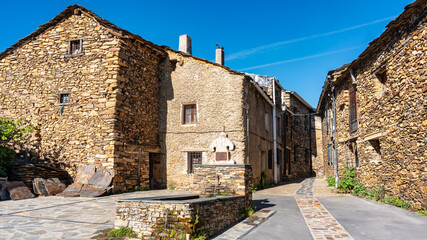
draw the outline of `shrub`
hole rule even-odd
[[[245,217],[249,217],[253,215],[255,213],[256,209],[256,208],[252,203],[245,206],[245,207],[240,210],[241,214],[245,216]]]
[[[328,187],[335,186],[335,182],[336,184],[335,179],[335,178],[331,176],[329,176],[329,178],[328,176],[326,180],[328,183]]]
[[[136,238],[137,236],[137,234],[132,230],[132,226],[131,228],[123,227],[121,227],[117,229],[113,229],[106,235],[109,237],[125,237]]]
[[[37,128],[33,127],[35,126],[30,126],[22,127],[22,121],[20,120],[15,121],[15,120],[4,118],[0,118],[0,177],[6,176],[6,172],[5,165],[10,164],[15,160],[16,156],[16,151],[9,147],[14,144],[21,144],[27,140],[27,134]]]
[[[345,163],[344,168],[342,174],[342,180],[337,182],[337,186],[340,191],[346,193],[351,192],[354,188],[356,180],[355,177],[354,167],[349,168]]]

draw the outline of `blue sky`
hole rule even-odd
[[[341,0],[307,1],[221,1],[176,1],[169,0],[157,1],[133,0],[112,1],[108,0],[96,1],[76,1],[62,0],[28,1],[5,1],[1,3],[3,11],[0,17],[0,26],[2,33],[0,40],[0,51],[4,50],[17,41],[34,31],[40,25],[49,21],[69,5],[78,4],[85,6],[100,16],[120,27],[139,35],[145,39],[160,45],[166,45],[177,50],[179,34],[187,34],[192,37],[193,55],[213,61],[215,52],[216,44],[223,46],[226,54],[225,65],[235,70],[277,77],[284,88],[297,92],[315,108],[327,73],[327,72],[353,60],[367,47],[368,43],[384,32],[386,24],[400,14],[405,6],[414,1],[408,0],[367,0],[345,1]]]

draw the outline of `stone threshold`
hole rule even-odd
[[[270,210],[258,210],[251,216],[245,219],[233,226],[223,231],[211,238],[211,239],[220,240],[242,239],[244,237],[263,223],[276,213],[276,211]]]

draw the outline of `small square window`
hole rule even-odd
[[[73,40],[69,41],[69,46],[68,53],[69,55],[73,55],[78,54],[82,52],[82,40],[80,39],[78,40]]]
[[[187,105],[184,105],[183,108],[183,124],[192,124],[197,123],[197,111],[196,104],[191,104]]]
[[[194,171],[194,165],[198,164],[202,164],[202,152],[189,152],[187,153],[188,163],[188,173],[193,173]]]
[[[61,93],[59,96],[59,103],[62,104],[66,104],[70,103],[70,94],[68,93]]]
[[[382,68],[375,73],[375,74],[379,81],[383,84],[385,84],[385,83],[387,80],[387,72],[385,67],[383,68]]]

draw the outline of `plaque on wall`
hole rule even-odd
[[[229,160],[227,158],[227,154],[229,153],[225,152],[216,152],[216,161],[225,161]]]

